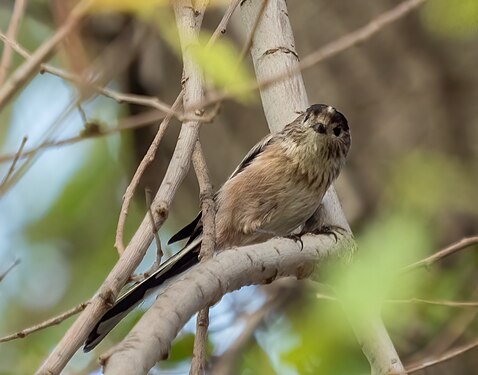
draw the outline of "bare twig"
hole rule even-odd
[[[286,71],[274,72],[265,78],[257,81],[257,83],[252,83],[244,85],[240,90],[249,91],[262,90],[295,76],[300,74],[304,70],[316,65],[350,48],[366,41],[387,26],[399,20],[428,0],[408,0],[401,3],[395,7],[381,14],[362,27],[347,34],[340,38],[335,40],[306,56],[295,66]],[[234,97],[233,93],[216,93],[215,95],[211,94],[206,102],[201,104],[203,106]]]
[[[387,299],[382,302],[389,304],[426,304],[440,306],[448,307],[467,308],[473,308],[478,307],[478,301],[461,301],[439,300],[432,300],[413,297],[408,299]],[[321,293],[317,293],[316,296],[317,298],[336,302],[338,301],[337,297]]]
[[[109,88],[107,88],[90,81],[87,77],[80,76],[66,71],[48,64],[44,63],[40,65],[41,72],[47,72],[78,85],[78,86],[96,91],[97,93],[116,101],[121,104],[125,103],[145,106],[154,108],[166,114],[173,115],[182,121],[188,119],[207,122],[210,121],[208,117],[199,118],[198,116],[191,116],[193,115],[184,116],[182,112],[175,111],[168,105],[160,100],[159,98],[134,94],[121,93]],[[0,38],[4,43],[12,48],[25,59],[31,59],[31,54],[15,41],[10,39],[7,35],[0,32]]]
[[[269,286],[274,289],[270,294],[266,302],[257,310],[241,319],[245,321],[245,326],[239,336],[230,346],[214,363],[211,373],[213,375],[218,375],[233,374],[236,364],[242,353],[258,327],[263,323],[266,316],[279,309],[289,299],[291,292],[295,291],[295,285],[291,286],[288,279],[282,279]],[[280,281],[288,281],[281,284]]]
[[[154,216],[151,208],[152,204],[152,200],[151,198],[152,192],[150,189],[146,189],[145,192],[146,203],[148,208],[148,211],[152,225],[153,233],[156,244],[156,257],[151,270],[148,272],[153,272],[161,263],[161,261],[163,254],[160,237],[158,233],[159,229],[155,222]]]
[[[121,120],[117,127],[111,128],[106,128],[98,127],[85,129],[78,135],[55,141],[50,141],[44,142],[35,147],[21,151],[23,152],[18,156],[18,152],[14,153],[0,155],[0,163],[3,163],[12,160],[17,156],[21,159],[35,154],[39,151],[45,149],[54,148],[76,143],[88,139],[111,135],[122,131],[129,130],[148,125],[152,122],[164,118],[164,115],[158,112],[154,111],[154,113],[150,113],[146,116],[139,115],[135,115]]]
[[[206,162],[203,154],[200,142],[198,140],[193,154],[192,161],[199,184],[202,210],[203,234],[200,252],[200,256],[201,262],[211,257],[215,248],[215,214],[216,210],[212,186],[210,180]],[[190,372],[191,375],[200,375],[205,373],[206,369],[206,356],[207,340],[209,320],[209,306],[199,311],[196,324],[196,334],[194,342],[193,355]]]
[[[420,362],[414,365],[408,366],[406,372],[394,372],[389,375],[397,375],[410,374],[433,366],[444,362],[454,358],[467,352],[478,347],[478,339],[470,343],[460,346],[457,348],[448,351],[439,356],[434,359],[426,360]]]
[[[478,244],[478,236],[473,236],[464,238],[452,244],[432,255],[424,259],[407,266],[402,269],[402,272],[408,272],[415,269],[424,267],[428,267],[440,260],[444,259],[444,258],[463,250],[473,245]]]
[[[89,332],[100,318],[114,301],[119,292],[143,257],[153,239],[151,221],[148,214],[146,215],[122,255],[101,286],[85,310],[72,325],[39,369],[36,374],[55,374],[59,373],[86,338]],[[152,208],[156,224],[159,228],[167,218],[172,200],[178,188],[188,171],[192,153],[198,136],[199,122],[189,121],[183,123],[176,147],[162,183],[153,201]],[[193,23],[184,24],[184,29],[180,31],[180,41],[183,49],[189,48],[200,26],[203,15],[192,18]],[[193,96],[187,98],[188,103],[200,102],[202,98],[202,91],[196,91]],[[189,85],[199,85],[194,79],[186,79],[182,88],[186,89]],[[196,67],[185,66],[185,72]],[[179,6],[179,2],[174,2],[175,6]],[[181,24],[186,20],[182,19]],[[200,87],[202,82],[198,82]]]
[[[7,173],[0,184],[0,190],[1,192],[4,185],[5,185],[13,173],[17,162],[21,156],[23,150],[28,138],[24,136],[17,152],[14,155],[13,160]]]
[[[85,302],[57,316],[47,320],[41,323],[28,328],[26,328],[13,334],[0,338],[0,343],[9,341],[14,340],[19,338],[23,338],[30,334],[49,327],[55,325],[59,324],[68,318],[84,310],[88,304],[88,302]]]
[[[221,34],[225,34],[226,32],[227,26],[235,10],[241,1],[242,0],[231,0],[228,7],[227,8],[224,15],[219,24],[213,33],[211,37],[206,46],[206,48],[210,47],[214,44]]]
[[[13,96],[35,73],[40,67],[40,65],[52,55],[55,49],[72,31],[77,25],[85,12],[88,5],[88,1],[80,1],[70,13],[64,23],[56,31],[53,36],[46,40],[31,56],[28,60],[27,60],[11,74],[9,78],[0,88],[0,111]]]
[[[144,172],[148,166],[154,159],[160,143],[169,126],[172,116],[168,114],[161,123],[157,132],[147,152],[140,163],[133,176],[123,196],[123,200],[117,227],[115,241],[115,246],[120,256],[124,253],[125,247],[123,239],[124,229],[129,208],[130,203],[134,195],[136,189]],[[174,103],[172,107],[173,110],[180,108],[183,96],[183,91],[181,91]]]
[[[15,259],[13,263],[1,274],[0,275],[0,282],[2,282],[5,277],[11,272],[13,268],[20,264],[20,259]],[[2,342],[1,340],[0,342]]]
[[[14,40],[16,37],[20,22],[24,12],[26,0],[15,0],[14,6],[10,22],[6,32],[7,37]],[[10,67],[12,55],[12,49],[10,45],[5,45],[2,55],[0,63],[0,87],[4,81]]]

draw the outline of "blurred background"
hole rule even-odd
[[[384,320],[405,364],[435,357],[456,346],[476,339],[478,335],[477,307],[454,307],[421,303],[410,299],[478,301],[478,254],[471,248],[430,267],[399,277],[390,276],[402,266],[418,260],[459,239],[478,234],[478,1],[429,0],[421,7],[365,42],[303,72],[310,102],[333,105],[347,116],[354,140],[347,164],[335,186],[360,248],[351,271],[329,269],[323,281],[336,285],[346,282],[352,308],[384,300]],[[118,259],[113,244],[122,195],[157,130],[159,113],[149,108],[119,103],[105,96],[98,96],[49,73],[37,74],[0,112],[0,179],[7,175],[12,158],[26,136],[25,151],[48,141],[57,141],[100,129],[113,129],[126,123],[143,122],[148,126],[42,150],[18,162],[14,176],[0,190],[0,275],[17,260],[21,261],[0,281],[0,337],[10,334],[54,316],[90,298]],[[239,353],[225,365],[234,374],[367,374],[370,368],[338,303],[318,296],[312,283],[277,283],[267,287],[248,287],[224,297],[211,311],[210,342],[211,366],[224,365],[224,353],[242,339]],[[140,5],[124,1],[130,5],[90,14],[48,63],[74,73],[91,72],[107,87],[121,92],[155,96],[171,104],[180,90],[182,64],[177,52],[177,34],[166,29],[167,17],[146,18]],[[200,135],[214,187],[218,188],[248,151],[268,130],[258,94],[243,100],[226,100],[213,122],[202,126]],[[400,2],[393,0],[346,1],[304,0],[287,3],[298,54],[301,58],[362,25]],[[0,345],[0,374],[31,374],[54,347],[74,318],[61,324]],[[54,33],[74,2],[57,0],[28,0],[15,39],[30,53]],[[142,179],[128,217],[126,238],[130,238],[146,211],[145,188],[156,191],[169,162],[179,131],[180,123],[175,119],[159,148],[158,155]],[[164,244],[172,233],[193,218],[199,209],[198,186],[192,169],[175,198],[169,219],[159,233]],[[149,304],[145,303],[118,327],[92,354],[77,353],[64,372],[69,375],[99,372],[97,356],[125,336]],[[174,343],[170,359],[151,371],[155,374],[188,374],[195,326],[191,320]],[[417,374],[478,374],[477,349]],[[237,57],[246,38],[239,14],[235,14],[223,38]],[[227,2],[216,2],[207,11],[202,28],[212,33],[222,16]],[[5,33],[11,19],[14,1],[0,0],[0,29]],[[153,263],[155,250],[153,245],[139,269],[143,271]],[[253,77],[253,66],[248,56],[241,77]],[[25,60],[14,52],[9,74]],[[213,65],[223,57],[220,53],[210,59]]]

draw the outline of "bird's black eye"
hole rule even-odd
[[[317,132],[321,134],[325,134],[326,133],[326,129],[324,125],[325,124],[320,123],[313,125],[313,129]]]
[[[333,128],[333,131],[334,135],[338,137],[341,134],[342,130],[340,126],[335,126],[337,127]]]

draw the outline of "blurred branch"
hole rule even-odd
[[[240,319],[245,321],[245,326],[240,334],[224,353],[220,355],[214,363],[211,372],[212,375],[218,375],[233,374],[236,364],[258,327],[263,323],[266,316],[279,309],[290,297],[291,292],[296,291],[296,286],[292,285],[288,282],[280,283],[280,281],[291,281],[286,279],[275,281],[270,287],[274,289],[264,304],[257,310]]]
[[[111,128],[104,128],[91,124],[78,135],[55,141],[46,141],[35,147],[25,150],[25,149],[19,154],[18,152],[0,155],[0,164],[14,159],[18,156],[19,160],[35,154],[40,150],[58,147],[76,143],[85,140],[114,134],[122,131],[129,130],[149,125],[154,121],[164,118],[164,115],[154,110],[154,113],[150,113],[146,116],[140,115],[136,115],[128,117],[119,121],[120,122],[117,127]]]
[[[9,39],[16,39],[16,37],[20,22],[23,16],[26,4],[26,0],[15,0],[14,6],[11,18],[6,34]],[[4,81],[9,69],[11,64],[12,54],[12,49],[10,45],[5,45],[2,55],[0,63],[0,87]]]
[[[441,260],[449,256],[465,249],[473,245],[478,244],[478,236],[473,236],[464,238],[452,244],[432,255],[424,259],[403,268],[401,272],[408,272],[415,269],[424,267],[428,267]]]
[[[382,302],[389,304],[425,304],[441,306],[447,307],[470,308],[478,307],[478,302],[474,301],[460,301],[438,300],[431,300],[413,297],[408,299],[387,299]],[[321,293],[316,293],[316,298],[321,299],[338,302],[337,298],[333,296]]]
[[[446,352],[439,356],[434,359],[425,360],[420,363],[413,365],[409,366],[406,373],[402,372],[394,372],[389,375],[400,375],[408,373],[409,374],[417,372],[417,371],[425,369],[444,362],[454,358],[467,352],[478,347],[478,339],[470,343],[460,346],[457,348]]]
[[[198,139],[192,158],[193,166],[196,174],[200,189],[202,213],[203,231],[200,253],[200,263],[211,257],[215,248],[215,240],[216,236],[215,229],[215,215],[216,211],[213,191],[206,162],[204,156],[199,140]],[[190,372],[191,375],[200,375],[205,373],[206,369],[206,356],[207,340],[209,321],[209,306],[199,311],[196,323],[196,334],[194,342],[192,362]]]
[[[60,26],[51,37],[47,40],[21,65],[12,73],[8,79],[0,88],[0,110],[3,109],[8,102],[13,96],[35,73],[40,67],[40,65],[52,55],[56,47],[68,36],[77,25],[85,12],[88,5],[88,1],[80,1],[70,13],[66,19],[63,25]]]
[[[186,116],[181,112],[176,111],[156,97],[133,94],[121,93],[89,81],[87,78],[47,64],[42,63],[40,67],[41,72],[47,72],[58,77],[71,82],[81,87],[90,89],[121,104],[125,103],[144,106],[154,108],[166,114],[173,115],[181,121],[188,119],[206,122],[210,121],[208,116],[201,117],[188,115]],[[31,54],[19,44],[0,31],[0,38],[4,43],[12,48],[25,59],[31,59]]]
[[[0,338],[0,343],[9,341],[20,338],[23,338],[30,334],[49,327],[55,325],[59,324],[68,318],[84,310],[88,304],[88,302],[85,302],[57,316],[47,320],[43,322],[28,328],[23,329],[13,334]]]
[[[274,72],[267,77],[259,80],[244,87],[244,91],[249,91],[262,90],[295,76],[300,75],[301,72],[338,54],[350,48],[366,41],[387,26],[399,20],[428,0],[408,0],[401,3],[395,7],[381,14],[362,27],[347,34],[342,37],[331,42],[306,56],[295,66],[286,71]],[[215,95],[211,95],[203,105],[207,105],[233,97],[232,93],[216,93]]]
[[[14,154],[12,163],[11,164],[7,173],[0,184],[0,191],[2,191],[4,186],[13,173],[15,169],[15,167],[21,155],[28,138],[27,137],[23,137],[22,141],[16,153]]]
[[[0,282],[2,282],[5,277],[18,265],[21,263],[20,259],[15,259],[13,263],[1,274],[0,275]],[[0,338],[0,342],[2,342],[1,340]]]

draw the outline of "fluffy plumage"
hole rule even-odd
[[[338,175],[345,162],[351,141],[348,124],[344,116],[331,106],[317,104],[310,107],[295,120],[278,133],[269,135],[253,147],[215,196],[217,210],[216,217],[216,249],[220,250],[234,246],[241,246],[265,241],[276,236],[287,236],[311,218],[318,209],[326,191]],[[196,219],[170,239],[170,243],[189,238],[185,247],[161,266],[155,273],[122,296],[110,310],[106,312],[89,336],[85,344],[84,351],[88,351],[95,347],[118,322],[145,297],[147,293],[171,277],[175,276],[197,263],[202,233],[201,212]]]

